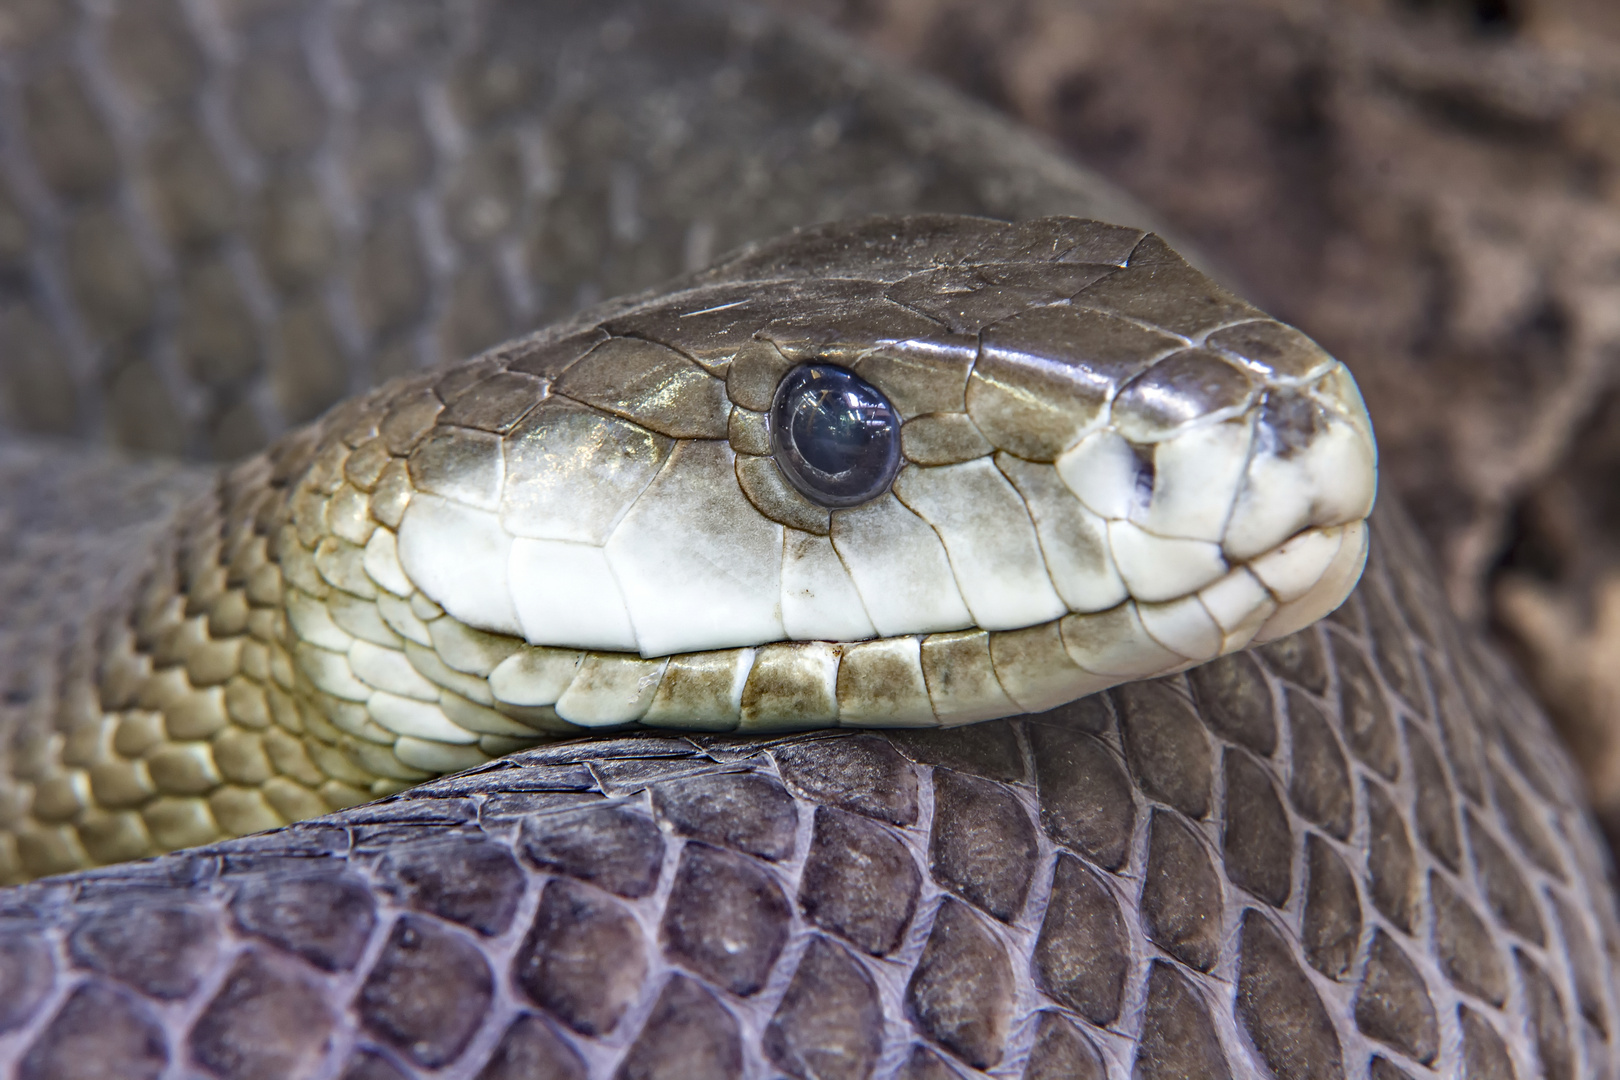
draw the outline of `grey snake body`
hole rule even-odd
[[[865,1077],[1614,1076],[1618,929],[1606,857],[1547,723],[1491,655],[1452,623],[1412,529],[1387,500],[1375,516],[1370,569],[1351,601],[1327,623],[1179,676],[1129,685],[1044,713],[947,730],[773,736],[613,735],[549,745],[312,821],[135,863],[61,875],[0,891],[0,1063],[17,1076]],[[961,212],[1022,219],[1060,212],[1139,223],[1139,210],[970,105],[870,66],[813,32],[719,4],[292,3],[13,7],[4,69],[5,261],[4,368],[27,420],[136,447],[231,456],[393,371],[465,356],[597,298],[641,288],[794,225],[865,213]],[[8,760],[73,761],[107,619],[124,619],[146,556],[171,559],[176,508],[218,482],[200,467],[113,464],[93,452],[11,438],[0,453],[1,636]]]

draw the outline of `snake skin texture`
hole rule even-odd
[[[71,658],[22,707],[0,761],[0,884],[133,859],[311,819],[559,737],[629,726],[759,734],[823,727],[946,727],[1054,706],[1132,679],[1164,674],[1298,630],[1340,605],[1362,571],[1375,477],[1369,426],[1349,374],[1312,342],[1213,285],[1149,233],[1066,217],[1006,222],[922,214],[799,230],[641,298],[621,299],[442,371],[390,381],[229,469],[153,534],[151,551],[85,552],[70,543],[54,565],[119,565]],[[845,359],[901,403],[904,469],[880,500],[833,514],[787,489],[770,456],[762,411],[785,373],[807,358]],[[1149,498],[1116,513],[1105,499],[1143,488],[1143,467],[1120,431],[1148,439]],[[48,605],[79,601],[67,583],[34,592]],[[1088,380],[1078,390],[1050,378],[1071,362]],[[59,481],[80,493],[96,486],[86,477]]]
[[[1620,1073],[1620,942],[1608,865],[1553,733],[1501,666],[1452,623],[1410,527],[1385,503],[1365,584],[1327,624],[1178,677],[1119,688],[1047,714],[936,732],[598,738],[531,750],[384,800],[262,835],[0,891],[0,1068],[17,1077],[577,1077],[650,1078],[1255,1077],[1611,1077]],[[13,3],[0,8],[0,171],[9,205],[0,217],[0,339],[11,423],[130,447],[232,457],[387,373],[459,356],[603,296],[651,284],[739,242],[846,213],[940,210],[1022,217],[1069,212],[1146,225],[1141,213],[960,101],[865,66],[835,42],[718,4],[227,2]],[[94,618],[120,587],[117,554],[164,543],[162,523],[207,474],[167,465],[131,474],[102,459],[7,442],[0,453],[3,720],[11,729],[63,713],[70,688],[88,683]],[[49,754],[90,752],[56,735]]]
[[[201,458],[233,459],[388,376],[464,357],[601,300],[652,286],[740,245],[814,222],[878,213],[957,212],[1017,219],[1062,213],[1151,229],[1148,213],[980,108],[852,56],[847,44],[717,0],[510,3],[499,0],[255,0],[239,2],[8,0],[0,24],[0,291],[6,299],[0,322],[0,390],[9,427]]]
[[[1602,852],[1542,716],[1454,626],[1404,519],[1384,508],[1375,515],[1375,559],[1354,598],[1324,625],[1169,679],[1129,685],[1041,715],[932,732],[828,733],[768,740],[654,737],[589,740],[529,751],[374,804],[264,835],[0,892],[0,1057],[17,1077],[594,1077],[1266,1077],[1600,1077],[1614,1075],[1616,927]]]
[[[1067,217],[1012,224],[956,215],[919,215],[808,227],[639,298],[621,299],[442,371],[388,382],[227,470],[140,545],[110,527],[116,552],[70,543],[48,563],[18,555],[18,573],[115,564],[123,573],[80,597],[66,580],[17,599],[96,609],[50,686],[24,703],[0,758],[0,885],[247,835],[350,806],[559,737],[627,727],[761,733],[829,727],[945,727],[1038,710],[1289,634],[1336,608],[1360,576],[1375,480],[1370,430],[1349,374],[1319,347],[1212,284],[1151,234]],[[902,404],[905,470],[876,504],[833,514],[786,489],[772,460],[762,411],[783,374],[807,358],[845,358]],[[1072,494],[1143,487],[1122,430],[1149,437],[1150,498],[1108,522]],[[1079,393],[1047,374],[1092,355]],[[660,646],[586,637],[631,626]],[[53,484],[86,493],[111,478],[53,478]],[[17,530],[56,546],[50,519]],[[143,485],[114,484],[136,501]]]

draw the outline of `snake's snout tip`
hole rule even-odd
[[[1336,609],[1354,586],[1366,556],[1366,525],[1376,493],[1377,457],[1373,433],[1362,398],[1347,369],[1299,332],[1270,320],[1255,320],[1210,334],[1205,346],[1162,361],[1120,393],[1099,425],[1057,458],[1056,470],[1083,505],[1105,521],[1112,557],[1131,599],[1146,612],[1172,608],[1195,597],[1220,629],[1218,649],[1177,647],[1180,654],[1205,659],[1296,630]]]
[[[1277,606],[1253,637],[1256,644],[1286,636],[1328,615],[1344,603],[1360,579],[1369,551],[1368,520],[1377,494],[1377,449],[1370,419],[1356,383],[1344,364],[1332,359],[1324,369],[1308,378],[1273,382],[1254,413],[1254,442],[1221,542],[1227,559],[1245,564],[1266,586]]]

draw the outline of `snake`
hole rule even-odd
[[[936,1078],[1614,1076],[1619,936],[1610,866],[1567,755],[1503,661],[1449,615],[1421,538],[1377,478],[1373,429],[1345,366],[1178,254],[1147,211],[1004,120],[803,23],[726,1],[246,0],[7,6],[0,64],[0,326],[14,406],[0,467],[0,1068],[16,1077]],[[133,458],[98,443],[191,456]]]

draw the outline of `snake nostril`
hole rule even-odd
[[[777,387],[768,420],[775,460],[792,485],[814,502],[827,507],[848,507],[869,501],[887,490],[900,465],[899,417],[882,392],[845,368],[823,364],[805,364],[790,370]]]

